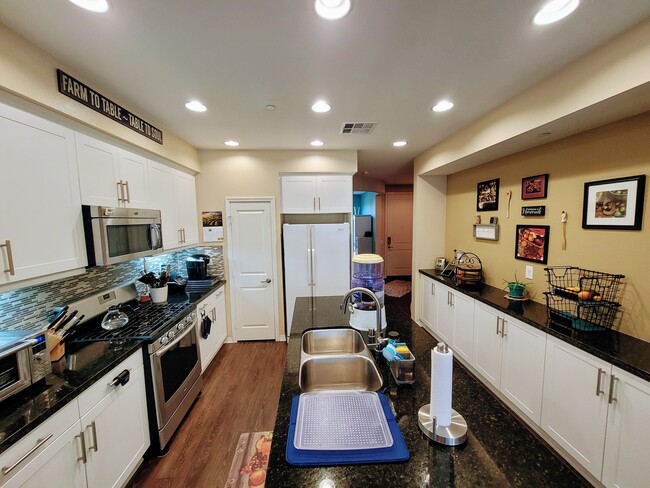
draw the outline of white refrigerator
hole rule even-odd
[[[288,337],[291,329],[296,297],[343,296],[350,288],[350,274],[351,262],[350,258],[351,236],[349,223],[338,224],[283,224],[285,301],[287,332]]]

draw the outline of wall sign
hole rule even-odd
[[[524,216],[544,216],[545,214],[545,206],[541,205],[542,206],[525,206],[521,208],[521,215]]]
[[[121,124],[162,145],[163,143],[163,134],[161,130],[146,122],[122,107],[59,69],[57,69],[57,74],[58,88],[61,93]]]

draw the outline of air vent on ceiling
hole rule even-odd
[[[347,122],[342,125],[340,133],[343,134],[367,134],[371,133],[374,129],[378,123],[372,122]]]

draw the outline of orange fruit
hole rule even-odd
[[[592,296],[592,292],[585,290],[578,292],[578,296],[579,300],[589,300]]]

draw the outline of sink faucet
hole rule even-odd
[[[371,297],[376,307],[376,329],[368,329],[368,339],[370,342],[377,341],[375,345],[378,351],[382,341],[382,322],[381,305],[376,295],[369,289],[361,287],[356,287],[349,290],[344,297],[341,306],[341,308],[344,315],[348,308],[348,304],[352,296],[356,293],[362,293]]]

